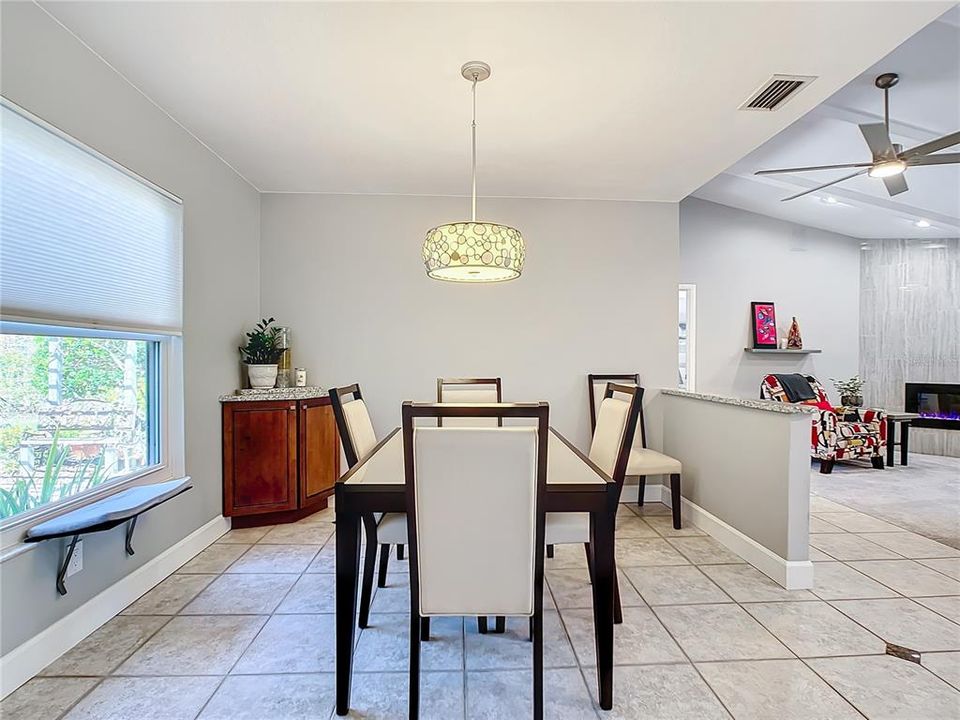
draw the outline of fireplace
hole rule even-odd
[[[911,422],[914,427],[942,428],[960,430],[960,384],[946,383],[905,383],[905,408],[906,412],[918,413],[921,417]]]

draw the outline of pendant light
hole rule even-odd
[[[461,74],[471,83],[473,100],[472,141],[472,207],[471,220],[440,225],[429,230],[424,241],[422,253],[427,275],[433,279],[457,282],[500,282],[518,278],[522,272],[525,254],[524,241],[519,230],[505,225],[488,222],[478,222],[476,218],[476,88],[478,83],[490,77],[490,66],[480,61],[472,61],[462,65]]]

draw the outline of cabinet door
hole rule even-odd
[[[296,403],[287,401],[279,402],[225,402],[223,407],[224,457],[224,515],[243,515],[296,509],[298,504],[297,487],[297,420]]]
[[[300,506],[308,505],[313,500],[330,494],[339,475],[339,461],[340,457],[339,440],[335,420],[331,406],[326,398],[300,400],[300,447]]]

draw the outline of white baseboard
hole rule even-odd
[[[813,563],[809,561],[788,561],[718,518],[686,498],[682,498],[682,517],[706,532],[719,542],[788,590],[807,589],[813,587]]]
[[[661,502],[664,497],[666,498],[665,502],[669,505],[669,492],[663,493],[663,485],[648,483],[645,488],[644,497],[644,502]],[[630,503],[636,503],[638,499],[639,489],[639,484],[623,485],[620,498],[621,502]]]
[[[176,544],[106,589],[49,627],[0,658],[0,700],[8,695],[168,576],[230,529],[230,519],[221,516],[213,519]]]

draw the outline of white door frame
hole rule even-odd
[[[696,284],[682,283],[679,286],[679,291],[686,291],[687,297],[687,391],[696,392]]]

